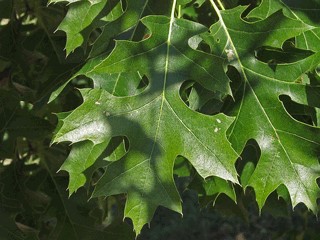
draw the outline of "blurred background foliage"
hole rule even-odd
[[[84,79],[76,79],[69,84],[59,98],[49,104],[47,103],[51,93],[67,80],[87,58],[88,51],[78,49],[66,58],[64,48],[66,37],[62,31],[55,31],[67,12],[66,4],[47,5],[47,0],[0,0],[0,239],[6,240],[19,239],[82,239],[111,239],[120,240],[134,239],[131,222],[123,218],[124,196],[91,199],[87,201],[92,189],[92,185],[80,190],[69,198],[66,190],[68,183],[68,176],[66,172],[57,172],[70,150],[68,144],[50,145],[53,130],[57,122],[54,113],[72,110],[82,102],[77,89],[92,84]],[[320,225],[316,218],[302,205],[298,205],[293,213],[285,200],[276,194],[270,196],[260,216],[254,198],[254,193],[250,188],[244,193],[240,188],[235,190],[237,194],[237,205],[225,195],[217,196],[215,192],[207,191],[218,179],[208,179],[206,186],[202,185],[199,177],[185,159],[178,157],[176,161],[175,172],[176,183],[183,199],[183,218],[178,214],[163,208],[158,209],[149,228],[145,227],[138,239],[160,240],[165,239],[238,239],[320,239]],[[194,0],[185,2],[179,10],[179,14],[185,18],[210,26],[217,19],[207,1]],[[241,157],[254,159],[259,157],[259,150],[254,141],[247,146]],[[259,1],[224,0],[225,8],[232,8],[240,4],[248,5],[252,8],[258,5]],[[203,107],[202,111],[211,114],[221,110],[222,103],[213,99]],[[190,85],[186,84],[184,91],[190,96]],[[250,170],[250,165],[237,167]],[[192,91],[198,90],[195,85]]]

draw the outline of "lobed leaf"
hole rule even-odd
[[[291,117],[286,110],[279,96],[284,95],[289,96],[291,100],[297,103],[314,107],[318,107],[319,88],[299,83],[299,78],[305,73],[316,67],[320,60],[320,54],[317,53],[303,59],[290,63],[276,64],[259,61],[255,56],[255,50],[263,46],[280,48],[285,40],[315,28],[299,21],[286,17],[280,12],[275,13],[264,20],[255,22],[247,22],[240,18],[246,7],[238,7],[231,10],[221,11],[214,5],[220,19],[212,28],[212,38],[227,39],[221,43],[233,56],[228,56],[230,63],[238,69],[242,78],[242,83],[235,95],[235,103],[230,112],[237,117],[229,133],[229,138],[233,146],[239,154],[249,139],[256,140],[261,150],[261,156],[251,176],[246,178],[247,185],[254,188],[258,204],[261,209],[269,195],[282,184],[288,189],[293,206],[301,202],[316,213],[317,209],[316,201],[320,192],[316,180],[319,176],[319,166],[318,157],[320,142],[319,128],[299,122]]]
[[[213,116],[209,116],[198,113],[188,108],[180,98],[179,91],[182,83],[188,79],[193,79],[207,88],[216,90],[226,94],[230,93],[229,81],[224,72],[221,58],[192,49],[188,44],[188,39],[207,30],[203,25],[181,19],[175,19],[172,14],[171,18],[163,16],[150,16],[143,18],[142,22],[150,29],[151,35],[148,39],[138,42],[118,41],[115,48],[107,58],[98,58],[90,60],[76,75],[84,75],[93,79],[100,75],[128,72],[134,73],[138,71],[149,79],[149,84],[143,92],[132,96],[117,97],[102,89],[84,89],[80,91],[85,101],[77,109],[67,114],[58,116],[60,123],[54,139],[55,142],[68,141],[78,144],[86,140],[78,150],[73,150],[62,169],[66,169],[74,176],[83,174],[83,172],[105,148],[113,136],[127,136],[129,143],[129,149],[126,155],[108,166],[104,175],[97,183],[93,196],[108,196],[123,193],[127,193],[127,201],[125,209],[125,217],[131,217],[137,235],[144,224],[150,221],[156,209],[160,205],[181,213],[181,201],[173,180],[173,166],[175,158],[180,155],[188,159],[202,177],[216,176],[237,183],[237,175],[234,165],[237,156],[227,140],[226,131],[232,122],[232,118],[220,114]],[[76,184],[71,177],[69,187],[72,191],[84,184],[82,179]]]
[[[89,36],[91,29],[85,33],[82,32],[88,27],[96,22],[96,18],[106,5],[107,0],[97,0],[95,1],[86,0],[82,1],[76,2],[69,6],[68,12],[66,16],[59,26],[57,30],[62,30],[66,32],[67,36],[66,47],[65,47],[67,55],[75,49],[80,46],[85,42],[86,42]]]
[[[254,17],[264,19],[268,17],[277,11],[282,10],[285,16],[298,20],[309,25],[314,26],[314,28],[304,32],[297,36],[296,37],[296,46],[299,48],[315,51],[319,51],[320,41],[320,27],[318,19],[320,12],[320,6],[319,2],[313,1],[298,1],[278,0],[274,1],[268,0],[263,0],[259,6],[249,13],[248,17]]]

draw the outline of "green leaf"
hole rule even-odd
[[[285,16],[295,19],[315,27],[315,28],[309,30],[296,37],[296,45],[298,48],[316,51],[320,51],[320,27],[319,23],[320,9],[320,3],[316,1],[297,1],[281,0],[263,0],[259,6],[249,13],[248,17],[254,17],[264,19],[275,13],[277,11],[282,10]]]
[[[110,39],[117,38],[125,33],[129,35],[129,39],[132,40],[139,35],[139,25],[141,18],[149,14],[156,15],[160,14],[165,15],[170,14],[170,4],[164,4],[156,0],[138,0],[134,1],[127,1],[126,8],[122,15],[118,18],[113,21],[108,22],[102,29],[101,33],[94,43],[91,50],[90,54],[91,58],[107,51],[110,44]]]
[[[69,55],[75,49],[80,46],[85,42],[86,42],[92,30],[92,27],[88,29],[89,25],[95,25],[95,21],[98,16],[104,8],[106,6],[107,0],[96,0],[92,1],[88,0],[82,0],[84,1],[75,2],[70,5],[68,12],[66,16],[59,26],[58,29],[66,32],[67,36],[66,47],[65,47],[67,55]]]
[[[40,156],[41,164],[35,163],[23,163],[22,159],[17,160],[13,159],[11,163],[0,162],[0,211],[1,215],[0,222],[0,239],[37,239],[41,238],[48,239],[99,239],[122,240],[133,239],[134,235],[130,225],[122,221],[123,216],[117,202],[110,200],[94,199],[88,202],[86,190],[81,191],[69,198],[65,189],[67,182],[67,176],[60,173],[56,173],[58,167],[65,158],[66,152],[63,147],[44,148],[38,144],[37,152]],[[19,174],[19,178],[15,177]]]
[[[195,176],[197,177],[191,182],[190,187],[192,189],[196,190],[200,199],[199,199],[203,206],[204,205],[208,205],[208,203],[215,205],[216,201],[221,194],[225,194],[228,197],[233,201],[236,202],[236,192],[235,194],[234,186],[229,182],[217,177],[213,177],[209,178],[204,181],[199,176]]]
[[[49,4],[54,3],[52,4],[56,3],[63,2],[68,2],[68,4],[78,2],[82,0],[49,0]]]
[[[138,0],[134,2],[130,1],[127,4],[126,9],[120,17],[116,18],[111,21],[107,22],[102,26],[100,26],[102,32],[101,33],[94,42],[90,51],[90,58],[101,54],[102,53],[110,51],[109,47],[111,39],[115,38],[124,33],[129,31],[130,35],[129,39],[131,40],[138,34],[139,30],[138,24],[143,16],[151,13],[154,14],[163,14],[165,15],[169,12],[168,7],[169,4],[163,4],[156,0],[149,1],[143,0]],[[51,102],[56,99],[67,85],[72,79],[72,78],[53,91],[50,97],[49,102]],[[117,74],[109,77],[115,79],[122,76]],[[108,89],[111,86],[108,80]],[[74,21],[79,21],[79,19],[74,19]],[[90,31],[86,31],[86,33],[90,33]],[[108,14],[111,15],[112,11]],[[84,37],[81,35],[82,39]],[[101,84],[96,84],[95,86]]]
[[[144,224],[150,221],[157,207],[160,205],[181,213],[180,198],[173,180],[173,167],[175,158],[180,155],[188,159],[202,177],[216,176],[237,183],[237,175],[234,165],[237,156],[227,140],[226,131],[232,122],[232,118],[220,114],[213,116],[208,116],[195,112],[187,107],[179,96],[179,90],[184,80],[193,79],[207,88],[222,92],[224,94],[230,93],[229,81],[224,72],[221,58],[192,49],[188,45],[188,39],[207,30],[203,25],[181,19],[175,19],[173,10],[171,18],[163,16],[150,16],[143,18],[142,22],[151,30],[151,37],[140,42],[118,41],[115,48],[107,58],[97,58],[90,61],[81,69],[77,75],[84,75],[90,78],[94,78],[99,75],[137,71],[148,78],[149,84],[143,92],[134,96],[120,97],[115,96],[102,89],[84,89],[80,91],[85,101],[75,111],[59,116],[59,124],[54,138],[55,142],[68,141],[78,144],[84,141],[91,141],[83,144],[88,148],[86,155],[81,154],[79,150],[71,156],[75,160],[69,161],[75,173],[79,174],[92,163],[94,158],[100,154],[113,136],[124,136],[128,138],[129,144],[129,149],[126,155],[108,166],[104,175],[97,183],[93,196],[108,196],[127,192],[127,199],[124,216],[132,219],[136,233],[139,234]]]
[[[86,0],[84,1],[76,1],[70,5],[68,12],[66,16],[59,26],[58,29],[66,32],[67,36],[66,49],[68,55],[78,47],[82,46],[87,43],[90,35],[94,30],[98,28],[102,31],[100,35],[97,31],[95,34],[98,34],[97,39],[95,39],[90,54],[91,57],[99,55],[107,50],[111,39],[132,28],[132,39],[137,30],[139,20],[149,11],[150,11],[154,14],[167,12],[167,8],[168,4],[160,4],[156,1],[138,0],[134,2],[130,1],[126,2],[125,11],[121,10],[124,8],[121,1],[115,0],[110,1],[104,0],[98,0],[92,1]],[[86,46],[83,47],[86,51]],[[84,16],[80,18],[79,16]]]
[[[295,102],[300,104],[319,107],[319,88],[299,83],[299,78],[305,73],[315,68],[320,61],[320,54],[318,53],[293,63],[273,64],[261,62],[255,56],[255,50],[263,46],[280,48],[285,40],[296,36],[314,28],[299,21],[285,17],[281,12],[277,12],[262,21],[252,22],[247,22],[240,18],[246,7],[238,7],[232,10],[220,11],[212,1],[213,5],[219,16],[219,22],[212,27],[212,39],[216,38],[222,27],[224,32],[220,39],[227,37],[227,41],[219,43],[227,49],[228,60],[239,70],[243,82],[235,95],[235,103],[230,112],[237,117],[229,133],[229,138],[234,148],[240,153],[248,140],[255,139],[261,150],[261,156],[248,182],[254,189],[259,207],[263,206],[269,194],[283,184],[289,191],[293,207],[302,202],[316,213],[317,209],[316,200],[319,196],[319,189],[316,180],[319,176],[319,167],[318,156],[320,141],[320,129],[297,121],[288,114],[279,98],[282,95],[287,95]]]
[[[32,111],[32,107],[23,102],[16,96],[18,92],[12,91],[0,90],[0,158],[11,158],[15,154],[14,151],[16,141],[18,137],[25,137],[31,140],[41,140],[48,135],[52,129],[48,121],[39,117],[35,116]]]
[[[106,0],[100,1],[94,3],[88,0],[77,2],[71,5],[68,12],[66,16],[57,29],[60,30],[65,31],[67,35],[67,39],[66,46],[67,55],[82,44],[85,40],[85,38],[81,32],[92,23],[92,22],[97,16],[103,8],[106,3]],[[79,16],[81,16],[80,22],[79,20]],[[91,33],[89,32],[86,37]]]
[[[48,174],[48,179],[54,183],[54,189],[50,189],[46,186],[43,187],[44,191],[48,192],[52,199],[51,214],[55,213],[53,210],[57,211],[58,223],[54,232],[50,236],[57,239],[109,239],[120,240],[132,239],[134,234],[130,225],[121,221],[123,216],[121,212],[119,212],[119,216],[114,216],[114,219],[108,219],[109,215],[112,214],[116,215],[115,209],[117,209],[117,205],[112,205],[113,210],[104,205],[109,205],[111,200],[93,199],[89,202],[87,200],[87,193],[86,189],[82,189],[69,198],[65,189],[67,182],[63,175],[56,173],[58,165],[57,162],[57,158],[61,159],[65,157],[61,153],[61,149],[58,147],[54,147],[43,152],[43,164],[45,164]]]

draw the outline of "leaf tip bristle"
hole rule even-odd
[[[235,196],[234,202],[237,206],[238,204],[237,197]],[[233,199],[232,198],[232,200],[233,200]]]
[[[53,145],[54,144],[59,142],[55,141],[55,138],[53,138],[49,145],[49,147],[52,147]]]
[[[261,217],[262,212],[262,208],[258,203],[258,212],[259,210],[258,216]]]
[[[67,198],[69,198],[75,193],[76,193],[77,190],[70,190],[69,186],[67,190],[69,190],[69,197]]]
[[[92,195],[88,198],[87,202],[88,202],[94,197]]]

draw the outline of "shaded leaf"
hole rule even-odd
[[[227,40],[221,44],[230,52],[229,60],[239,71],[242,77],[242,83],[235,96],[235,102],[231,112],[237,117],[229,133],[229,138],[234,148],[240,153],[249,139],[255,139],[261,150],[261,156],[253,173],[248,181],[248,185],[252,186],[256,193],[256,197],[259,207],[263,206],[269,194],[283,183],[289,191],[293,207],[302,202],[316,213],[317,209],[316,200],[319,196],[319,189],[316,180],[319,176],[319,165],[318,158],[320,142],[319,129],[297,121],[288,114],[279,98],[280,95],[287,95],[295,102],[306,105],[319,107],[318,97],[320,89],[296,82],[302,75],[316,67],[320,60],[320,56],[318,53],[296,62],[270,65],[256,59],[254,52],[258,47],[265,46],[280,48],[284,41],[314,28],[299,21],[285,17],[281,12],[277,12],[262,21],[252,22],[246,22],[240,17],[246,7],[238,7],[234,9],[220,12],[213,2],[212,3],[219,15],[220,21],[212,27],[212,38],[222,27]]]
[[[101,153],[112,137],[117,136],[126,136],[129,141],[129,149],[127,154],[122,158],[110,164],[102,178],[98,182],[93,195],[95,197],[127,193],[127,201],[125,209],[125,216],[132,218],[137,235],[145,223],[150,222],[156,208],[161,205],[181,213],[180,198],[173,181],[173,167],[175,158],[180,155],[188,159],[202,177],[215,176],[234,182],[238,182],[234,164],[237,157],[226,138],[226,130],[230,125],[233,119],[221,114],[214,116],[207,116],[194,112],[184,104],[179,95],[179,90],[183,82],[188,79],[193,79],[207,88],[216,90],[226,94],[230,93],[228,77],[225,76],[221,58],[194,50],[188,46],[188,39],[195,35],[207,30],[204,26],[181,19],[175,19],[172,14],[171,18],[160,16],[148,16],[141,21],[151,30],[151,37],[140,42],[118,41],[114,50],[107,58],[97,58],[90,61],[83,67],[77,75],[83,75],[94,79],[98,74],[132,72],[138,71],[149,79],[149,84],[143,92],[137,95],[126,97],[117,97],[101,89],[84,89],[80,91],[85,101],[77,109],[70,113],[59,115],[59,124],[54,142],[69,141],[78,144],[87,140],[86,146],[91,146],[91,150],[86,150],[89,154],[94,152],[95,156]],[[87,159],[92,164],[94,157],[90,157],[68,161],[70,165],[79,175],[88,165]],[[80,149],[73,156],[80,155]],[[218,63],[213,66],[212,62]]]
[[[296,46],[299,48],[315,51],[320,51],[320,27],[319,22],[320,6],[320,2],[311,0],[303,1],[275,0],[277,1],[269,0],[263,0],[259,6],[249,13],[248,17],[254,17],[264,19],[268,17],[277,11],[282,10],[285,16],[298,20],[309,25],[314,26],[314,28],[304,32],[300,35],[296,37]]]
[[[85,42],[86,42],[89,35],[91,31],[87,31],[87,33],[83,33],[84,30],[91,25],[94,24],[96,18],[106,5],[107,0],[97,0],[93,1],[85,0],[83,1],[79,1],[74,3],[70,5],[68,12],[66,16],[59,26],[57,30],[62,30],[66,32],[67,36],[66,47],[65,47],[67,55],[75,49],[80,46]]]

